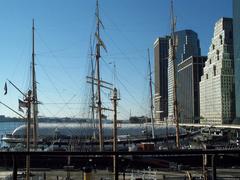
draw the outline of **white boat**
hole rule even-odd
[[[46,139],[52,140],[53,139],[59,139],[63,141],[69,139],[78,139],[83,142],[89,140],[93,138],[94,131],[97,132],[97,128],[93,128],[92,124],[88,123],[38,123],[38,135],[39,143]],[[150,124],[129,124],[121,124],[121,127],[118,127],[118,137],[119,135],[118,141],[121,142],[121,141],[146,140],[151,139],[151,128],[152,128]],[[14,130],[11,134],[8,134],[1,139],[7,143],[24,143],[26,136],[26,131],[27,125],[21,125]],[[175,126],[173,125],[167,127],[160,125],[155,125],[155,138],[158,139],[175,136]],[[113,125],[111,124],[103,124],[104,130],[104,140],[111,140],[113,136],[113,131],[112,133]],[[185,129],[180,129],[180,134],[185,136],[187,132]],[[121,138],[125,136],[127,138]]]

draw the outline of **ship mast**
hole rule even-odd
[[[34,20],[33,18],[32,27],[32,99],[33,121],[33,141],[35,151],[37,148],[38,136],[37,128],[38,120],[37,118],[38,110],[37,91],[36,77],[35,68],[35,37],[34,33],[35,29],[34,24]]]
[[[97,87],[98,103],[97,101],[98,108],[99,126],[99,151],[103,151],[103,136],[102,119],[102,109],[101,104],[102,106],[101,97],[101,90],[100,73],[100,60],[101,54],[100,56],[101,43],[102,45],[100,38],[100,26],[99,11],[99,7],[98,0],[96,2],[96,16],[97,22],[96,20],[97,27],[96,34],[95,34],[97,38],[96,51],[96,60],[97,78]]]
[[[92,98],[91,96],[92,103],[91,107],[92,115],[91,113],[92,117],[92,121],[94,130],[93,136],[95,140],[95,127],[96,129],[95,115],[94,111],[95,105],[95,98],[94,83],[95,72],[94,65],[93,52],[92,43],[91,45],[92,41],[90,37],[90,50],[91,56],[90,54],[91,60],[91,77],[92,75],[91,80],[91,90]]]
[[[180,148],[179,133],[179,117],[177,99],[177,93],[176,70],[176,56],[175,52],[176,48],[176,42],[175,35],[176,21],[174,15],[173,0],[171,0],[171,14],[170,12],[171,20],[171,40],[170,46],[171,50],[170,52],[172,56],[171,61],[172,59],[173,65],[173,96],[174,114],[174,118],[176,126],[176,148],[178,149]]]
[[[148,50],[148,57],[149,73],[149,80],[150,96],[150,102],[151,118],[152,132],[152,136],[153,140],[155,137],[155,131],[154,124],[153,111],[154,107],[153,104],[153,100],[152,85],[152,75],[151,68],[150,57],[149,48]]]

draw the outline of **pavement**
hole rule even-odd
[[[162,170],[154,171],[137,171],[125,173],[125,180],[131,180],[131,177],[137,178],[141,177],[150,178],[150,176],[152,180],[161,180],[166,179],[164,180],[173,179],[178,180],[186,178],[189,173],[193,177],[198,177],[198,178],[202,176],[202,171],[200,168],[199,170],[181,171]],[[37,171],[35,170],[30,172],[36,176],[34,177],[38,176],[37,180],[41,179],[42,180],[46,179],[47,180],[64,180],[68,177],[67,176],[71,177],[71,180],[79,180],[84,179],[83,176],[83,172],[80,170],[75,170],[68,172],[65,170],[42,170],[44,169]],[[237,169],[217,169],[217,178],[224,179],[240,179],[240,170],[239,168]],[[109,170],[100,170],[96,171],[92,171],[90,180],[110,180],[114,179],[113,173],[108,171]],[[8,170],[1,170],[0,168],[0,180],[4,180],[5,177],[9,176],[12,172]],[[119,180],[124,180],[123,175],[121,172],[119,175]],[[19,170],[18,174],[23,174],[24,172]],[[211,169],[209,169],[209,173],[211,176]],[[32,179],[35,180],[35,178]]]

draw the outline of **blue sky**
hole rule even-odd
[[[0,0],[0,7],[0,82],[0,86],[4,87],[4,82],[9,79],[25,92],[29,87],[30,77],[31,45],[31,31],[32,19],[35,18],[36,34],[36,51],[38,91],[38,97],[42,104],[39,108],[40,116],[83,117],[88,115],[89,88],[86,82],[86,77],[89,72],[90,57],[89,46],[90,37],[95,30],[95,0],[31,0]],[[147,48],[150,48],[151,63],[153,67],[153,43],[157,37],[169,34],[170,28],[170,18],[169,13],[170,5],[169,0],[100,0],[100,13],[105,29],[101,31],[102,38],[107,47],[107,53],[102,51],[101,69],[102,79],[113,83],[114,61],[116,65],[116,85],[120,92],[121,98],[119,105],[119,119],[128,119],[130,112],[134,115],[147,115],[149,103],[149,94],[147,76]],[[231,0],[175,0],[175,14],[177,18],[177,30],[192,29],[198,33],[202,51],[202,55],[207,55],[213,32],[215,22],[221,17],[232,17],[232,5]],[[7,96],[0,94],[0,100],[16,110],[18,109],[18,99],[23,97],[9,84]],[[106,107],[111,107],[108,91],[103,91],[103,102]],[[1,105],[0,114],[11,116],[17,116]],[[111,113],[105,112],[111,118]]]

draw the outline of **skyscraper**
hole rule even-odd
[[[234,77],[233,54],[233,37],[232,30],[233,30],[231,18],[222,18],[216,22],[214,30],[214,35],[209,49],[208,58],[205,64],[203,76],[201,77],[200,88],[200,109],[201,123],[214,124],[226,124],[231,123],[235,115],[234,113],[235,109],[234,92]]]
[[[240,85],[240,1],[238,0],[233,0],[233,28],[234,46],[234,59],[235,81],[235,85],[236,109],[236,117],[237,123],[240,123]]]
[[[197,33],[191,30],[181,30],[183,31],[179,31],[175,32],[176,46],[175,52],[176,55],[174,63],[176,63],[176,67],[181,62],[191,56],[200,56],[201,54],[200,45]],[[174,81],[173,72],[173,61],[169,60],[171,59],[169,56],[168,71],[168,117],[173,117],[174,108],[173,103],[173,85]],[[176,73],[177,83],[177,87],[178,85],[178,78],[177,72],[174,73]],[[170,51],[172,51],[170,47],[169,52],[169,54],[171,54]]]
[[[167,72],[168,66],[168,58],[169,40],[170,36],[167,36],[163,37],[158,37],[154,43],[154,58],[155,78],[155,121],[160,121],[164,118],[168,116],[168,70]]]
[[[180,122],[183,123],[199,123],[200,121],[200,104],[199,85],[200,79],[203,73],[203,68],[207,57],[203,56],[192,56],[181,62],[178,66],[178,80],[179,84],[178,85],[178,105],[180,117]]]

